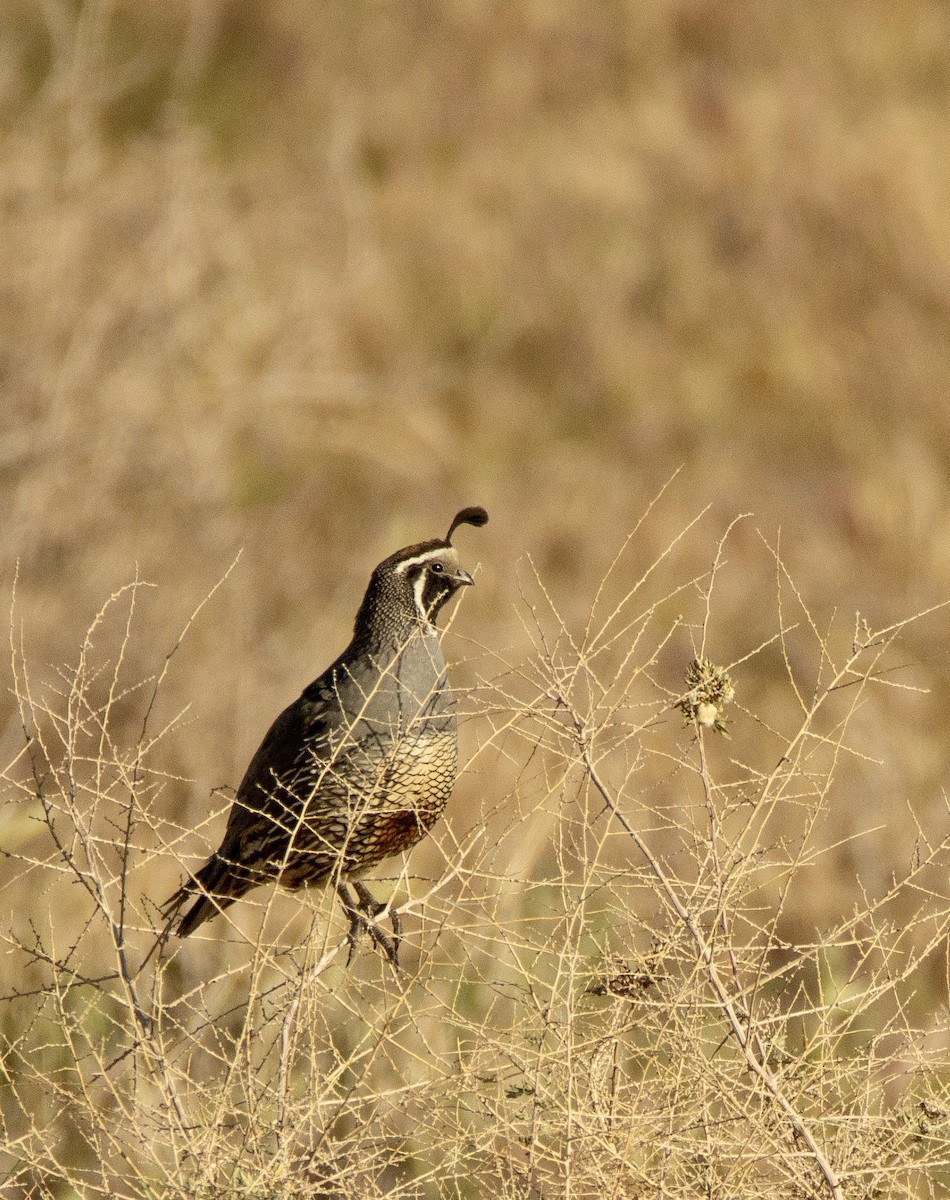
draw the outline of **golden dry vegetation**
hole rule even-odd
[[[950,1188],[948,703],[950,591],[950,9],[938,0],[832,5],[815,1],[394,2],[361,0],[9,0],[0,7],[0,489],[0,583],[12,621],[0,703],[0,843],[6,914],[0,923],[0,1186],[4,1197],[557,1197],[934,1196]],[[270,718],[341,649],[371,567],[400,544],[441,534],[458,506],[484,503],[492,523],[457,540],[478,579],[445,640],[462,697],[464,775],[438,833],[389,873],[408,930],[400,979],[366,946],[347,972],[330,898],[266,894],[151,958],[160,902],[217,841],[229,795]],[[729,667],[728,739],[683,719],[687,669],[697,655]]]

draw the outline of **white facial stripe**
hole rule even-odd
[[[413,591],[417,613],[423,620],[428,621],[428,615],[424,609],[423,600],[423,591],[427,577],[422,572],[413,583]]]
[[[405,573],[409,568],[420,565],[431,560],[439,557],[444,552],[443,548],[437,548],[405,560],[398,564],[394,569],[394,573],[399,574]]]

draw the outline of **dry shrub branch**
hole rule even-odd
[[[521,656],[470,648],[480,682],[462,699],[469,764],[451,819],[435,832],[442,867],[423,878],[403,861],[383,884],[406,931],[398,975],[367,939],[349,968],[342,918],[324,893],[289,898],[263,888],[185,943],[164,937],[158,904],[214,838],[223,804],[195,829],[170,816],[168,746],[201,733],[163,705],[163,687],[182,637],[148,680],[126,678],[144,582],[136,578],[103,605],[70,667],[43,672],[31,660],[15,607],[9,664],[23,732],[22,747],[2,773],[7,918],[2,925],[2,1184],[4,1197],[532,1197],[937,1197],[950,1186],[950,1075],[944,978],[950,915],[946,810],[928,824],[894,796],[894,837],[913,832],[905,870],[885,881],[856,879],[859,899],[832,928],[808,927],[802,900],[835,871],[842,845],[824,837],[842,778],[856,771],[885,788],[886,762],[873,754],[876,732],[915,686],[896,648],[912,618],[875,631],[859,618],[847,634],[821,626],[787,572],[778,546],[764,542],[773,586],[749,580],[750,593],[775,603],[776,635],[730,664],[718,664],[715,596],[728,571],[729,527],[703,576],[665,585],[687,527],[646,570],[634,571],[635,534],[625,542],[596,592],[585,627],[571,629],[539,575],[528,568],[520,608],[531,651]],[[746,704],[757,671],[771,681],[755,716]]]

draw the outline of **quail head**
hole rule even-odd
[[[445,538],[422,542],[397,551],[375,567],[356,617],[352,641],[336,661],[276,718],[249,765],[232,804],[222,844],[198,872],[165,903],[164,915],[177,921],[177,932],[183,938],[257,885],[275,880],[288,889],[328,883],[336,886],[351,921],[351,945],[359,922],[395,960],[395,943],[369,922],[381,909],[359,878],[382,860],[408,849],[426,834],[444,810],[457,774],[457,720],[436,625],[440,610],[460,588],[474,581],[461,567],[451,537],[460,524],[482,526],[489,520],[483,507],[467,507],[456,515]],[[354,903],[347,882],[353,881],[360,901]]]

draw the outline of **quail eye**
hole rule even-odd
[[[445,569],[443,564],[439,562],[433,562],[431,565],[431,569],[433,573],[439,574],[443,573]]]

